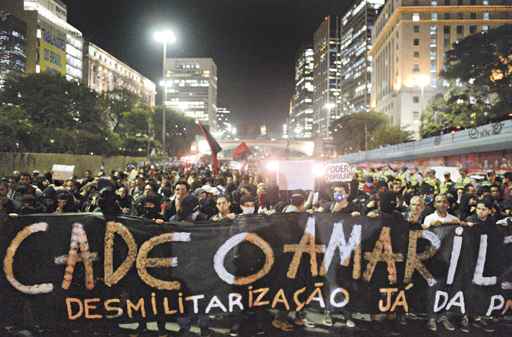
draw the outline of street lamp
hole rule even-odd
[[[163,80],[165,83],[166,73],[166,68],[167,48],[168,44],[174,44],[177,40],[176,36],[174,32],[170,30],[164,30],[160,31],[156,31],[154,34],[154,40],[163,45],[162,70]],[[166,149],[166,110],[167,92],[165,84],[163,87],[163,100],[162,123],[162,147],[165,153]]]

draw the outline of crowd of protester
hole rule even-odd
[[[159,167],[152,165],[139,168],[129,166],[125,170],[95,173],[86,170],[80,177],[59,181],[52,179],[52,174],[35,171],[31,173],[17,172],[0,180],[0,216],[8,216],[44,213],[102,212],[107,216],[126,215],[143,217],[159,224],[169,221],[199,222],[204,221],[228,221],[245,215],[302,212],[320,212],[341,213],[354,216],[378,217],[382,213],[396,213],[404,217],[411,225],[426,229],[433,226],[451,225],[478,226],[490,229],[500,225],[508,226],[512,215],[512,171],[499,176],[492,170],[481,176],[469,176],[466,170],[460,169],[460,177],[454,180],[448,172],[442,180],[438,179],[434,170],[422,170],[406,167],[394,170],[389,167],[377,169],[357,169],[351,182],[343,183],[319,183],[316,191],[280,191],[271,175],[260,170],[250,170],[242,173],[223,166],[219,175],[213,175],[207,165]],[[461,317],[455,325],[452,317],[442,313],[427,315],[427,328],[435,332],[439,325],[450,332],[456,329],[469,332],[470,326],[493,333],[493,321],[479,317]],[[272,321],[273,327],[284,332],[293,331],[298,327],[314,325],[304,313],[296,313],[293,319],[286,313],[277,312]],[[356,325],[350,313],[346,313],[342,321],[345,326],[351,328]],[[329,312],[325,312],[322,324],[332,326],[334,322]],[[408,315],[394,317],[395,324],[407,324]],[[239,326],[234,324],[230,335],[236,336]],[[188,326],[186,322],[179,326]]]

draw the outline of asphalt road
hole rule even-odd
[[[469,333],[462,332],[459,328],[453,332],[447,332],[439,323],[437,332],[433,333],[426,329],[426,320],[408,320],[406,326],[396,325],[392,329],[390,321],[380,322],[370,322],[363,319],[355,320],[357,325],[355,328],[348,328],[337,322],[336,315],[334,319],[335,323],[333,327],[323,326],[322,321],[322,316],[314,313],[308,313],[308,319],[316,323],[314,328],[299,327],[292,332],[282,332],[272,327],[271,322],[271,316],[264,316],[259,318],[261,329],[256,332],[256,319],[251,317],[243,319],[238,337],[324,337],[328,336],[359,337],[384,337],[388,336],[403,337],[512,337],[512,320],[495,323],[496,332],[491,333],[472,327]],[[0,327],[0,337],[116,337],[133,335],[132,329],[137,328],[136,324],[123,324],[121,330],[113,329],[91,332],[92,325],[81,330],[48,332],[43,329],[34,329],[30,332],[16,327]],[[210,327],[214,337],[229,337],[232,320],[211,318]],[[157,337],[156,323],[148,322],[145,331],[140,337]],[[169,336],[177,336],[178,324],[169,322],[165,325]],[[183,337],[200,337],[200,330],[197,326],[193,326],[190,332]]]

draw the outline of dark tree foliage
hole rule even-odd
[[[387,117],[382,113],[372,111],[357,113],[345,116],[333,122],[331,128],[337,152],[340,154],[374,149],[386,145],[392,145],[412,140],[413,136],[411,132],[399,129],[400,127],[391,125]]]
[[[455,44],[453,49],[447,52],[445,68],[441,75],[449,83],[442,95],[438,95],[425,110],[422,114],[421,137],[428,137],[499,121],[512,117],[512,25],[504,25],[493,29],[469,36]]]

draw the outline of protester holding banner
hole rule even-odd
[[[55,213],[88,212],[101,210],[115,220],[125,215],[133,215],[150,221],[134,220],[134,227],[144,232],[143,224],[150,224],[153,232],[166,235],[170,222],[179,228],[181,222],[202,224],[211,216],[219,233],[238,234],[240,223],[254,229],[276,252],[286,246],[287,251],[273,254],[274,263],[298,259],[297,270],[285,270],[295,277],[287,283],[309,284],[312,289],[316,281],[323,281],[323,291],[337,295],[345,291],[354,294],[352,301],[371,302],[377,299],[385,304],[388,294],[379,292],[388,279],[380,278],[378,286],[368,265],[376,263],[376,275],[393,267],[378,268],[390,264],[390,252],[381,253],[375,243],[383,236],[383,249],[393,249],[402,256],[395,261],[399,275],[403,274],[409,252],[406,244],[417,239],[418,256],[434,245],[425,238],[413,236],[421,232],[436,243],[435,235],[443,242],[455,242],[454,228],[464,225],[465,240],[460,252],[472,252],[461,257],[464,270],[469,275],[465,286],[469,294],[484,294],[479,297],[465,298],[471,311],[461,317],[460,329],[491,332],[493,322],[481,317],[488,316],[481,307],[506,309],[506,296],[501,307],[501,298],[495,297],[490,302],[487,293],[473,284],[473,264],[479,259],[481,237],[485,235],[493,247],[488,246],[488,252],[500,249],[505,259],[510,250],[503,242],[512,209],[510,185],[511,174],[505,174],[502,182],[493,172],[479,182],[465,175],[454,184],[449,175],[441,184],[432,170],[426,170],[424,180],[419,169],[411,168],[360,169],[355,176],[352,168],[345,166],[333,167],[327,174],[332,180],[343,179],[350,181],[330,181],[311,191],[279,191],[276,182],[262,169],[252,173],[241,173],[224,166],[216,176],[206,165],[161,167],[152,166],[115,171],[94,179],[89,175],[55,182],[50,175],[17,173],[0,181],[0,213],[16,218],[13,214],[31,214],[31,219],[43,219],[50,224],[57,215],[47,218],[40,213]],[[426,294],[427,301],[415,304],[429,314],[427,328],[436,331],[438,323],[451,332],[456,328],[442,300],[447,287],[446,272],[451,262],[435,255],[433,262],[425,262],[425,269],[416,262],[412,279],[415,295]],[[344,314],[341,323],[346,327],[356,327],[351,306],[337,307],[339,298],[326,296],[321,322],[313,322],[306,306],[297,311],[308,315],[297,315],[295,320],[287,320],[288,313],[295,310],[291,304],[289,309],[278,304],[286,301],[279,297],[274,303],[280,313],[268,324],[283,332],[313,328],[314,324],[329,327],[339,322],[340,313]],[[357,237],[358,229],[366,235],[363,239],[359,275],[343,264],[340,272],[338,256],[344,247]],[[321,272],[319,265],[314,277],[308,274],[310,268],[314,269],[313,254],[320,263],[328,250],[329,236],[340,225],[346,225],[343,240],[331,256],[334,274]],[[494,253],[484,265],[485,275],[499,275],[504,272]],[[313,219],[322,224],[317,226],[316,239],[323,242],[310,242],[301,232],[308,228],[307,219]],[[419,291],[427,276],[426,269],[438,283],[432,287]],[[195,315],[180,318],[181,331],[188,331]],[[267,236],[258,229],[270,230],[274,225],[287,232]],[[230,282],[240,281],[229,276],[236,267],[219,273]],[[201,324],[208,336],[210,324],[203,313]],[[447,243],[443,254],[450,257],[452,247]],[[84,214],[84,218],[91,222],[98,221],[93,215]],[[164,320],[159,320],[159,333],[164,334]],[[281,208],[286,215],[268,215]],[[375,313],[367,303],[364,314]],[[316,298],[301,292],[297,298]],[[355,264],[349,254],[343,262]],[[395,318],[398,309],[384,316]],[[389,242],[385,240],[388,230],[393,234]],[[400,289],[401,285],[391,284],[388,289]],[[254,237],[249,236],[252,243],[263,244]],[[237,284],[237,294],[247,290]],[[136,272],[131,280],[139,283]],[[361,290],[373,285],[372,292]],[[400,320],[406,322],[406,315],[399,315]],[[180,256],[180,263],[190,256]],[[103,234],[94,238],[100,242]],[[499,310],[490,310],[494,316]],[[252,216],[258,210],[260,216]],[[261,299],[262,303],[273,301]],[[440,309],[434,312],[437,303]],[[291,241],[280,241],[284,237]],[[45,188],[38,194],[39,187]],[[29,222],[18,225],[28,226]]]

